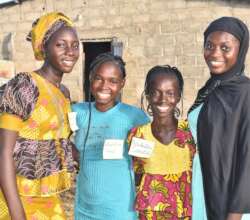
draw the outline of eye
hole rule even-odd
[[[169,91],[165,93],[167,94],[166,95],[170,98],[175,98],[177,96],[175,92]]]
[[[67,45],[63,42],[58,42],[57,41],[56,46],[60,48],[65,48],[66,46]]]
[[[93,80],[97,81],[101,81],[102,79],[100,76],[96,75],[94,75],[93,78]]]
[[[78,43],[74,43],[72,46],[73,49],[79,49],[79,43],[77,42]]]
[[[116,84],[120,83],[120,80],[115,78],[111,78],[113,79],[110,79],[110,83],[112,84]]]
[[[228,52],[232,49],[226,45],[222,45],[221,48],[221,50],[225,52]]]
[[[160,94],[155,90],[151,90],[149,94],[149,96],[154,97],[158,96]]]
[[[213,48],[213,44],[212,46],[211,42],[206,42],[205,47],[205,49],[210,50],[214,49]]]

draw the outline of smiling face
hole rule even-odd
[[[238,56],[240,44],[239,40],[231,34],[226,32],[216,31],[217,32],[212,32],[207,38],[205,43],[204,52],[204,57],[207,64],[209,68],[211,73],[216,74],[222,74],[228,71],[229,70],[236,64]]]
[[[100,65],[95,72],[91,77],[91,92],[95,99],[96,108],[101,111],[106,111],[114,106],[115,104],[116,99],[119,94],[125,83],[125,79],[122,76],[122,72],[121,74],[120,70],[117,65],[111,62],[107,62]]]
[[[158,74],[154,79],[152,82],[152,86],[151,86],[149,95],[147,97],[148,101],[151,106],[153,114],[153,117],[173,117],[174,115],[174,111],[176,106],[180,100],[180,96],[181,96],[178,82],[176,78],[176,77],[164,74]]]
[[[53,34],[52,36],[45,47],[45,61],[50,68],[51,68],[56,72],[63,73],[67,73],[71,72],[74,66],[78,59],[79,55],[79,41],[76,33],[74,29],[70,27],[63,27]]]

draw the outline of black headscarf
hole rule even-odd
[[[205,99],[216,87],[220,85],[221,81],[223,81],[232,78],[233,76],[243,74],[245,66],[244,64],[249,45],[249,32],[247,26],[240,20],[236,18],[232,17],[222,17],[210,23],[210,24],[204,33],[204,46],[208,36],[213,32],[217,31],[221,31],[229,33],[235,36],[240,42],[240,47],[237,62],[233,68],[223,74],[215,74],[211,73],[211,77],[207,82],[204,87],[199,90],[197,97],[194,103],[190,109],[189,112],[201,104]]]
[[[210,78],[202,89],[200,89],[194,104],[189,111],[191,111],[203,102],[203,105],[198,118],[197,133],[197,138],[201,161],[207,214],[209,220],[225,220],[229,213],[250,213],[250,192],[249,188],[250,180],[250,80],[244,74],[244,64],[249,44],[249,36],[248,29],[244,23],[237,18],[229,17],[222,17],[212,22],[208,27],[204,33],[204,44],[207,38],[212,32],[219,31],[227,32],[233,35],[240,41],[240,45],[237,63],[228,71],[222,74],[216,75],[212,73]]]

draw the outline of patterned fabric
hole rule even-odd
[[[142,220],[177,220],[180,218],[175,217],[168,213],[162,212],[147,211],[149,210],[143,212],[139,212],[139,219]],[[185,218],[181,218],[181,220],[191,220],[191,217],[183,217]]]
[[[19,194],[25,196],[49,196],[71,188],[71,180],[74,169],[71,147],[71,143],[68,139],[70,131],[67,114],[70,110],[70,103],[64,96],[59,89],[39,75],[35,73],[21,73],[8,82],[2,95],[0,101],[0,128],[18,131],[19,135],[14,148],[13,157],[16,165],[17,183]]]
[[[66,168],[69,172],[73,172],[71,149],[71,144],[70,140],[65,139],[61,139],[57,141],[53,140],[40,140],[38,144],[36,140],[28,140],[24,138],[19,137],[16,144],[14,151],[14,159],[16,163],[16,171],[19,175],[24,176],[29,179],[39,179],[59,172],[62,168]],[[41,152],[37,153],[38,149]],[[57,147],[60,146],[60,149]]]
[[[135,205],[136,210],[143,213],[154,213],[155,216],[159,215],[169,216],[169,218],[164,218],[173,220],[191,216],[192,212],[191,207],[192,200],[191,195],[191,173],[192,161],[195,150],[194,143],[186,121],[179,121],[175,139],[167,145],[162,144],[153,136],[150,123],[133,129],[129,135],[128,142],[131,142],[132,137],[136,137],[155,142],[154,150],[150,158],[147,159],[134,157],[134,164],[133,164],[136,175],[142,175],[142,178],[138,187]],[[151,218],[140,218],[143,219],[164,219],[159,217],[153,217]]]
[[[38,60],[44,60],[43,48],[45,44],[49,39],[52,35],[54,33],[62,27],[65,26],[73,26],[72,22],[68,17],[61,13],[56,12],[52,12],[45,15],[41,17],[33,23],[31,32],[27,38],[29,40],[31,39],[35,57]]]
[[[38,89],[33,80],[28,74],[24,73],[21,73],[17,75],[13,79],[8,82],[8,84],[4,84],[1,88],[0,109],[0,113],[6,113],[19,116],[22,120],[26,120],[30,115],[31,112],[34,108],[38,98],[39,94],[39,93]]]
[[[25,210],[25,212],[27,220],[66,220],[66,217],[63,209],[62,206],[60,198],[56,195],[44,198],[40,197],[20,197]],[[1,201],[4,201],[3,195],[2,195],[0,190],[0,219],[3,220],[11,220],[10,215],[9,217],[7,206]]]

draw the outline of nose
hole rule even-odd
[[[108,80],[102,80],[101,87],[103,90],[109,89],[109,84]]]
[[[210,56],[212,57],[216,57],[214,58],[219,57],[221,56],[221,51],[219,47],[215,47],[214,49],[210,51]]]
[[[66,55],[70,56],[74,56],[75,54],[75,48],[74,48],[71,46],[67,46],[65,51]]]
[[[169,98],[167,93],[162,93],[159,95],[159,99],[160,103],[168,103],[169,102]]]

